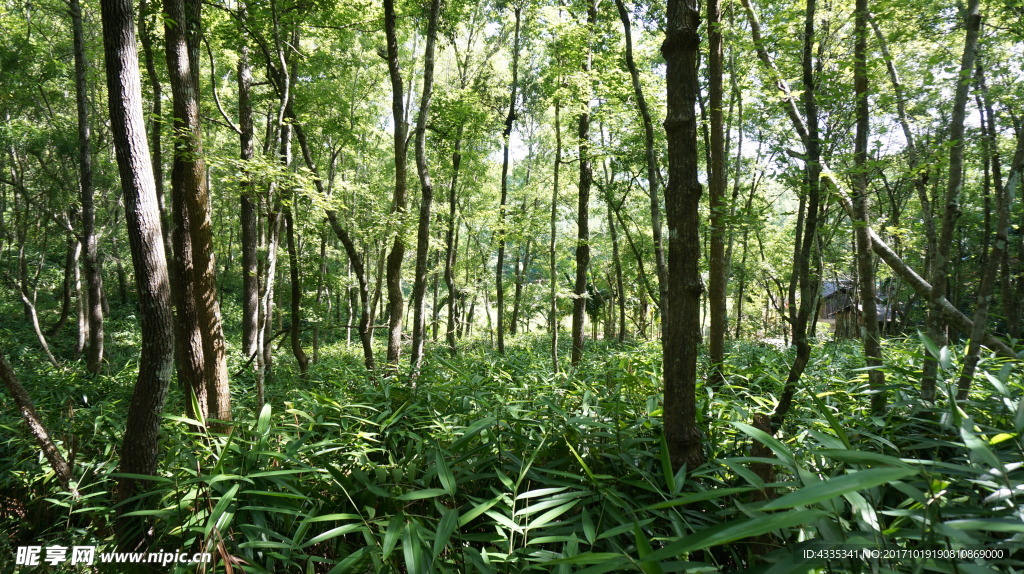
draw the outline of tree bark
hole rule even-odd
[[[414,383],[419,374],[422,364],[426,334],[426,328],[424,303],[427,279],[428,255],[430,251],[430,223],[433,198],[433,186],[429,170],[426,148],[426,129],[429,116],[434,80],[434,57],[440,5],[439,0],[431,0],[424,60],[423,87],[415,133],[415,155],[418,176],[421,184],[421,198],[417,231],[417,249],[415,265],[413,292],[413,304],[414,308],[412,348],[410,355],[411,371]]]
[[[866,365],[871,369],[868,373],[871,396],[871,411],[874,416],[883,416],[886,409],[885,379],[882,370],[882,355],[876,299],[874,264],[872,259],[871,242],[867,229],[870,222],[868,190],[869,178],[867,162],[870,131],[868,72],[867,68],[868,0],[856,0],[855,13],[854,88],[856,123],[854,162],[854,216],[853,221],[856,243],[857,268],[860,282],[861,318],[863,325],[863,343]],[[885,316],[887,320],[890,312],[886,311]]]
[[[68,0],[73,23],[76,97],[78,125],[80,184],[80,195],[82,206],[82,242],[84,268],[86,311],[89,327],[89,335],[86,356],[87,372],[97,373],[101,370],[104,354],[104,322],[102,304],[102,275],[99,262],[98,243],[95,227],[95,211],[92,169],[91,134],[89,121],[86,74],[88,64],[86,60],[81,6],[79,0]]]
[[[700,245],[698,211],[702,187],[698,180],[697,121],[695,110],[699,91],[698,66],[700,39],[698,32],[700,15],[697,0],[668,0],[666,37],[661,49],[666,61],[667,107],[665,126],[668,148],[668,182],[665,189],[666,217],[669,233],[667,277],[670,283],[664,303],[662,346],[664,353],[664,432],[673,468],[695,468],[704,462],[701,445],[701,434],[696,421],[696,367],[699,342],[700,296],[703,289],[694,247]]]
[[[163,405],[171,379],[174,362],[173,326],[168,275],[156,191],[146,138],[132,6],[129,0],[102,0],[101,4],[110,118],[126,210],[128,233],[139,300],[142,345],[137,378],[128,412],[118,472],[137,475],[154,475],[157,469],[158,441]],[[143,535],[140,518],[123,516],[136,505],[119,506],[118,546],[125,550],[136,548]],[[122,503],[135,496],[144,485],[137,478],[121,477],[116,487],[115,500]]]
[[[246,166],[255,156],[253,109],[251,98],[252,72],[247,35],[242,34],[241,43],[237,68],[240,159],[243,163],[242,180],[240,184],[240,213],[243,293],[242,316],[242,352],[248,360],[258,351],[259,324],[258,223],[256,188],[252,173]],[[240,27],[244,27],[248,19],[247,5],[242,3],[238,15]]]
[[[497,347],[499,354],[505,354],[505,312],[504,271],[507,232],[506,225],[508,193],[508,174],[510,162],[510,137],[516,116],[516,109],[518,89],[518,66],[520,46],[521,14],[521,4],[515,4],[514,9],[515,26],[514,31],[512,71],[508,112],[505,119],[502,135],[503,143],[503,156],[499,210],[498,235],[498,250],[496,268]]]
[[[399,230],[395,236],[392,248],[387,257],[386,278],[388,297],[388,318],[389,322],[387,352],[387,361],[391,368],[396,368],[401,355],[402,313],[404,301],[401,285],[401,271],[405,250],[405,243],[401,231],[401,221],[405,216],[407,209],[407,164],[406,143],[408,128],[403,102],[404,90],[399,63],[398,44],[394,0],[383,0],[384,20],[387,50],[387,59],[392,90],[392,108],[394,124],[393,147],[395,166],[395,182],[392,207],[392,213],[397,219],[396,226]]]
[[[720,5],[718,0],[708,0],[709,79],[710,158],[709,173],[710,230],[708,299],[710,315],[710,321],[708,345],[711,368],[708,384],[714,387],[724,383],[725,336],[727,331],[727,317],[726,294],[729,262],[726,257],[725,247],[727,232],[726,218],[728,209],[726,203],[727,171],[723,100],[723,54]]]
[[[633,55],[632,30],[628,13],[623,0],[616,0],[617,9],[623,26],[625,41],[625,61],[630,74],[638,111],[641,117],[644,130],[645,153],[652,228],[652,236],[655,252],[655,261],[659,285],[657,305],[663,312],[662,301],[668,285],[662,228],[659,184],[661,177],[658,166],[654,140],[654,125],[643,92],[638,70]]]
[[[970,79],[975,67],[976,48],[980,32],[981,17],[979,11],[979,0],[969,0],[964,18],[966,33],[964,48],[955,88],[952,115],[950,123],[950,153],[944,209],[938,236],[930,279],[932,288],[928,300],[928,334],[937,346],[946,345],[946,323],[941,305],[947,291],[950,253],[957,220],[960,214],[960,195],[962,187],[966,107],[970,89]],[[921,383],[921,398],[926,401],[934,401],[937,373],[937,359],[926,354],[925,368]]]
[[[576,368],[581,361],[584,348],[584,325],[586,317],[586,304],[588,296],[588,284],[587,279],[590,257],[589,202],[593,177],[590,153],[590,105],[591,91],[589,87],[584,89],[583,101],[583,110],[578,119],[579,174],[577,216],[577,237],[575,251],[576,270],[573,301],[571,365]],[[596,0],[589,0],[587,6],[587,29],[592,32],[596,23],[597,15]],[[588,44],[583,60],[582,70],[589,83],[592,55]]]
[[[164,0],[167,60],[174,103],[175,149],[172,176],[173,210],[175,214],[175,256],[179,259],[180,283],[179,302],[186,303],[179,308],[178,320],[183,323],[181,331],[190,337],[185,344],[194,344],[196,333],[201,349],[185,349],[189,358],[199,358],[200,373],[189,373],[189,381],[197,391],[200,384],[205,386],[208,417],[226,422],[231,420],[231,408],[225,344],[216,281],[216,267],[212,237],[211,205],[203,152],[199,97],[199,43],[201,31],[201,3],[197,0]],[[192,297],[193,306],[182,301],[181,297]]]
[[[557,217],[561,161],[562,163],[562,148],[560,114],[560,101],[556,98],[554,103],[555,109],[554,127],[556,144],[553,175],[549,229],[549,299],[550,329],[551,339],[550,350],[553,373],[558,373],[560,368],[559,361],[558,342],[560,321],[558,312],[557,295],[557,274],[556,270],[557,262],[556,242],[557,236]]]

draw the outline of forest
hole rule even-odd
[[[463,572],[1024,573],[1024,100],[1024,4],[1019,0],[670,0],[205,0],[0,0],[0,481],[0,572],[404,573]]]

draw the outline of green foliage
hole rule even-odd
[[[884,550],[1018,548],[1023,538],[1024,471],[1019,463],[1024,414],[1019,364],[988,359],[970,401],[959,403],[944,397],[939,408],[919,404],[914,389],[922,356],[909,343],[888,343],[886,377],[896,400],[885,420],[867,416],[866,380],[856,347],[829,344],[806,374],[799,406],[776,439],[747,424],[754,413],[769,411],[788,362],[787,351],[769,345],[739,344],[730,356],[728,385],[701,398],[708,464],[674,473],[660,435],[660,350],[655,343],[620,348],[594,342],[588,361],[575,374],[550,374],[543,339],[525,337],[503,357],[470,345],[460,356],[432,355],[415,389],[400,379],[370,379],[353,356],[317,363],[303,384],[280,372],[263,409],[241,412],[229,435],[208,435],[180,415],[165,416],[162,472],[145,496],[157,547],[212,552],[215,572],[231,567],[251,572],[624,572],[716,571],[771,567],[803,571],[826,566],[803,562],[804,550],[845,546]],[[23,374],[52,429],[64,449],[75,451],[81,501],[62,493],[3,395],[4,456],[5,554],[26,543],[111,545],[114,510],[109,506],[119,432],[132,372],[87,381],[70,371],[24,369]],[[896,560],[831,562],[832,571],[951,571],[950,561]],[[956,563],[965,570],[1021,567],[1008,559]],[[952,386],[958,371],[955,351],[937,349]],[[757,460],[746,453],[753,440],[767,444],[773,456]]]

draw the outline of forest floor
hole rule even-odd
[[[794,411],[776,438],[750,426],[755,414],[771,412],[792,354],[772,344],[733,343],[724,387],[698,390],[706,464],[673,472],[661,436],[661,351],[658,342],[589,342],[584,363],[573,372],[552,373],[546,335],[539,333],[518,337],[502,357],[483,342],[468,342],[455,353],[435,347],[415,388],[402,377],[369,376],[354,348],[327,341],[305,379],[293,372],[289,356],[279,355],[263,409],[255,404],[254,377],[246,371],[233,381],[235,422],[230,435],[204,433],[185,417],[181,392],[173,390],[165,411],[160,475],[141,502],[152,528],[150,548],[210,553],[214,564],[173,566],[180,572],[718,572],[1024,572],[1024,387],[1021,362],[984,358],[969,401],[955,402],[949,392],[959,372],[959,348],[938,350],[944,381],[936,405],[922,404],[916,392],[924,348],[917,340],[887,340],[885,347],[889,407],[885,417],[870,417],[865,372],[856,342],[821,342],[803,379]],[[27,545],[112,547],[115,511],[111,502],[124,417],[134,377],[135,332],[113,329],[107,372],[89,379],[78,362],[55,368],[35,359],[29,337],[5,347],[51,432],[74,465],[81,499],[62,492],[23,426],[10,396],[0,394],[0,530],[0,566]],[[770,458],[749,456],[755,440],[770,448]]]

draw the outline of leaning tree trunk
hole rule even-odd
[[[169,284],[158,202],[146,138],[132,6],[129,0],[102,0],[101,4],[109,105],[109,114],[125,204],[128,232],[136,281],[142,341],[137,380],[129,408],[118,470],[125,475],[119,479],[115,491],[115,500],[120,503],[132,499],[144,486],[138,475],[155,475],[157,470],[159,432],[164,401],[170,384],[174,362],[173,325]],[[117,529],[119,547],[124,550],[135,549],[143,536],[141,518],[124,516],[138,503],[119,505]]]
[[[658,168],[653,122],[644,96],[638,70],[633,55],[632,28],[627,10],[623,0],[616,0],[616,5],[623,28],[625,40],[625,61],[630,74],[638,111],[641,117],[644,130],[645,154],[650,205],[650,213],[655,254],[655,261],[659,286],[657,302],[659,307],[663,312],[662,303],[665,291],[668,287],[662,228],[659,186],[661,175]]]
[[[668,230],[668,287],[664,308],[662,345],[664,352],[664,431],[672,466],[676,469],[685,466],[692,470],[704,462],[701,445],[701,433],[697,426],[696,397],[697,357],[700,340],[700,296],[703,289],[699,272],[699,257],[694,254],[694,246],[700,245],[698,210],[702,187],[698,179],[697,117],[695,111],[699,89],[698,66],[700,42],[698,31],[700,17],[697,0],[668,0],[666,37],[661,49],[666,61],[667,107],[665,126],[668,148],[668,182],[665,189],[666,211]]]
[[[31,434],[36,440],[62,488],[72,493],[76,499],[78,495],[77,490],[71,483],[73,477],[72,468],[53,442],[36,411],[32,400],[3,355],[0,353],[0,378],[13,398]]]

